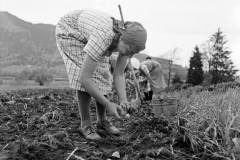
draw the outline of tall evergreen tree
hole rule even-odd
[[[194,49],[193,54],[193,55],[190,59],[190,66],[188,70],[187,81],[189,83],[194,85],[198,85],[202,83],[204,76],[203,76],[204,74],[202,66],[203,67],[201,56],[201,54],[197,45]]]
[[[211,68],[210,72],[212,76],[212,83],[216,84],[217,83],[233,81],[234,79],[234,75],[236,74],[237,70],[234,69],[233,63],[230,59],[230,55],[231,53],[225,45],[228,42],[219,27],[217,32],[211,36],[213,37],[209,38],[213,45],[213,55],[211,64],[212,68]]]

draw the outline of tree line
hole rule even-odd
[[[217,32],[213,34],[207,42],[200,48],[199,46],[195,46],[193,53],[193,55],[190,59],[190,63],[187,76],[187,83],[194,85],[201,85],[199,84],[206,85],[215,84],[225,82],[229,82],[234,81],[236,73],[239,70],[236,70],[230,58],[231,51],[226,47],[227,40],[220,28],[219,28]]]

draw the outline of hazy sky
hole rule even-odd
[[[20,18],[33,23],[47,23],[56,24],[59,18],[69,11],[86,8],[98,9],[106,12],[119,19],[120,17],[117,5],[121,4],[125,20],[133,20],[141,22],[147,30],[148,34],[147,46],[145,53],[154,56],[163,57],[177,47],[177,63],[184,66],[188,66],[190,56],[192,56],[192,52],[195,45],[199,45],[199,46],[207,41],[211,35],[217,31],[220,26],[228,41],[227,46],[231,49],[232,53],[231,58],[239,71],[240,69],[240,0],[0,0],[0,10],[9,12],[19,17]]]

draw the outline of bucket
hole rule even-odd
[[[156,98],[152,100],[150,104],[153,108],[154,113],[155,117],[160,117],[165,116],[163,117],[171,118],[177,115],[178,107],[178,99],[175,97],[166,97],[164,98]]]

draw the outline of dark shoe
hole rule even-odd
[[[106,131],[108,134],[115,135],[120,135],[120,133],[121,133],[119,129],[112,125],[109,121],[105,120],[104,121],[100,121],[97,123],[97,127],[98,129],[102,129]]]
[[[84,137],[89,140],[98,140],[102,139],[100,136],[93,127],[94,126],[85,126],[87,127],[80,128],[80,130]]]

